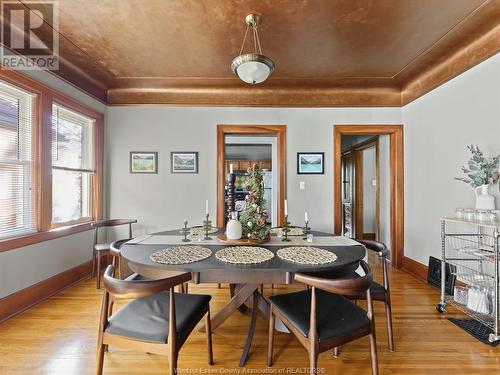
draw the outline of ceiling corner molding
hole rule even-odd
[[[267,107],[355,107],[366,106],[399,107],[401,103],[401,96],[399,88],[390,86],[384,87],[288,87],[255,87],[243,86],[239,87],[225,87],[203,88],[199,87],[187,88],[117,88],[108,90],[107,101],[109,105],[129,105],[152,104],[190,106],[244,106]]]
[[[424,70],[418,74],[413,78],[409,79],[402,85],[401,96],[402,106],[406,105],[457,76],[463,73],[469,69],[500,52],[500,22],[488,32],[481,35],[470,43],[464,45],[459,49],[452,52],[447,56],[442,56],[442,59],[431,64]]]

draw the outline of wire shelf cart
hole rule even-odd
[[[452,218],[443,218],[441,222],[441,244],[442,250],[441,275],[446,275],[446,264],[450,265],[449,269],[456,277],[456,285],[452,295],[446,293],[446,277],[441,277],[441,299],[436,308],[441,313],[446,312],[446,305],[450,304],[475,320],[490,328],[494,332],[489,335],[488,340],[492,343],[500,340],[500,302],[499,263],[500,259],[499,248],[499,234],[500,222],[483,222]]]

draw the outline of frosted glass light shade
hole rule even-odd
[[[257,84],[266,80],[274,70],[274,64],[272,60],[263,55],[251,53],[238,56],[234,59],[231,65],[232,71],[243,81],[250,84]]]

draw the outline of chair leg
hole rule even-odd
[[[189,289],[188,285],[189,287],[189,283],[185,283],[184,286],[184,293],[188,294]]]
[[[176,348],[171,348],[170,350],[169,357],[169,361],[170,375],[175,375],[177,372],[177,353],[178,355]]]
[[[385,304],[386,316],[387,324],[388,344],[389,351],[392,352],[394,351],[394,340],[393,336],[392,315],[392,311],[390,301],[386,301]]]
[[[339,345],[337,348],[336,346],[333,350],[333,355],[336,359],[340,354],[341,352],[341,348]]]
[[[269,322],[268,343],[268,349],[267,362],[267,366],[271,367],[273,363],[273,347],[274,333],[275,317],[272,310],[272,306],[269,313]]]
[[[310,364],[310,373],[312,374],[316,374],[318,354],[317,351],[318,349],[316,345],[315,349],[314,347],[309,354]]]
[[[372,374],[373,375],[378,375],[378,359],[377,355],[376,338],[374,333],[373,333],[369,335],[370,341],[371,360]]]
[[[102,338],[99,338],[98,343],[97,349],[96,368],[96,375],[102,375],[103,369],[104,354],[105,350],[105,345],[102,344]]]
[[[95,277],[96,258],[96,252],[97,251],[93,250],[92,259],[92,267],[91,276],[92,278]]]
[[[208,310],[205,318],[206,332],[207,345],[208,355],[208,363],[209,365],[213,365],[213,359],[212,338],[211,324],[210,317],[210,310]]]
[[[100,285],[101,269],[101,253],[99,250],[97,253],[97,257],[96,264],[97,262],[96,269],[96,288],[99,289],[100,289]]]

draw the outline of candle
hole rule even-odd
[[[230,164],[229,173],[233,173],[233,164]]]
[[[305,222],[308,222],[308,215],[307,210],[304,215],[305,219]]]
[[[205,214],[208,215],[209,211],[209,202],[210,201],[206,200],[205,209]]]
[[[288,210],[287,201],[285,198],[284,203],[284,213],[286,217],[288,214]]]

